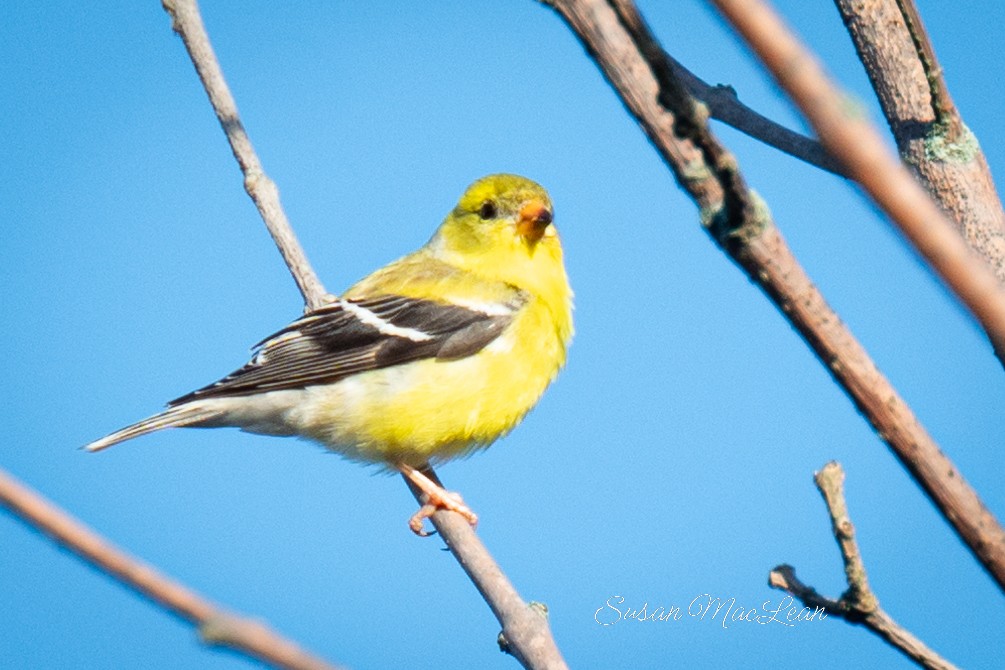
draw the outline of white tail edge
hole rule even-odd
[[[167,428],[199,425],[220,415],[219,411],[200,406],[194,403],[185,403],[171,408],[126,427],[85,445],[83,449],[90,452],[96,452],[125,441],[160,430]]]

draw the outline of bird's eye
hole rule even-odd
[[[480,218],[484,220],[493,219],[497,216],[497,206],[495,202],[491,200],[486,200],[481,205],[478,212]]]

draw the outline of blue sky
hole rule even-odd
[[[910,667],[868,632],[832,619],[784,627],[698,621],[598,624],[593,614],[614,596],[634,607],[682,606],[707,593],[749,608],[785,597],[765,584],[769,568],[786,561],[821,592],[836,596],[843,588],[841,564],[811,474],[832,458],[845,464],[849,503],[873,587],[889,613],[961,667],[991,667],[1005,609],[1001,595],[785,321],[701,231],[693,208],[572,35],[552,12],[529,0],[505,3],[204,3],[203,15],[251,136],[321,279],[334,292],[425,241],[468,183],[489,172],[515,171],[543,183],[552,194],[577,300],[577,333],[567,368],[521,427],[489,450],[439,470],[481,515],[480,534],[525,598],[548,603],[556,639],[573,668],[758,665],[785,668]],[[165,402],[243,365],[250,345],[300,314],[301,298],[258,218],[193,70],[158,1],[12,4],[0,29],[0,198],[7,222],[0,252],[0,315],[6,347],[0,414],[7,431],[0,464],[126,549],[230,608],[263,618],[313,651],[353,667],[514,668],[495,648],[496,622],[438,539],[417,540],[404,525],[415,505],[402,482],[332,456],[307,443],[226,431],[171,431],[90,456],[76,447],[159,409]],[[993,512],[1005,518],[1003,374],[980,331],[853,187],[717,125],[809,273]],[[239,656],[199,647],[191,630],[4,514],[0,517],[0,656],[20,667],[253,668]],[[997,91],[1005,74],[1000,45],[1005,8],[990,2],[936,3],[920,2],[953,95],[1002,184],[1005,156]],[[801,126],[796,115],[704,2],[640,4],[669,52],[711,83],[730,83],[746,103],[791,126]],[[779,7],[843,83],[879,119],[868,84],[832,5],[785,0]]]

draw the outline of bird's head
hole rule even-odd
[[[553,207],[548,193],[539,184],[520,176],[509,174],[497,174],[482,178],[469,186],[425,249],[443,261],[488,280],[506,283],[540,297],[567,320],[572,298],[564,266],[561,243],[553,222]]]
[[[510,262],[521,263],[533,257],[540,251],[547,254],[561,253],[557,233],[553,223],[553,210],[551,200],[542,186],[528,179],[513,174],[497,174],[482,178],[469,186],[437,233],[438,242],[447,253],[467,255],[483,259],[487,255],[497,256],[502,263],[509,257]]]

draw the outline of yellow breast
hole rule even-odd
[[[446,361],[429,359],[360,374],[328,387],[316,387],[298,410],[297,421],[307,435],[350,458],[371,462],[405,463],[416,467],[429,460],[443,460],[489,444],[512,429],[539,399],[566,360],[566,343],[555,327],[554,318],[542,301],[533,301],[525,306],[504,333],[479,353],[464,359]]]

